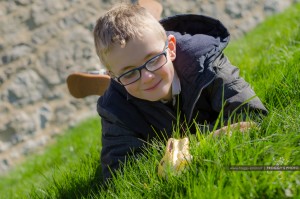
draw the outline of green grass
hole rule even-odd
[[[300,171],[229,171],[227,167],[231,165],[300,165],[300,43],[300,5],[298,4],[283,13],[270,18],[239,40],[231,42],[225,52],[233,64],[239,66],[242,75],[252,86],[269,110],[269,114],[262,122],[259,128],[253,129],[248,133],[244,134],[235,131],[232,137],[225,136],[219,139],[215,139],[208,135],[204,135],[197,132],[195,137],[190,137],[193,160],[188,171],[179,176],[169,176],[167,180],[160,179],[157,175],[156,168],[163,152],[161,143],[156,143],[137,160],[130,160],[125,166],[123,174],[118,173],[109,185],[105,188],[101,187],[101,169],[99,165],[99,153],[101,149],[99,118],[91,119],[66,132],[55,144],[46,149],[44,154],[31,157],[24,163],[0,179],[0,198],[161,198],[300,198]]]
[[[98,167],[99,161],[99,152],[101,149],[101,130],[99,120],[99,118],[93,118],[84,122],[75,128],[69,130],[61,136],[57,138],[56,142],[47,148],[43,154],[30,157],[23,163],[7,174],[0,177],[0,198],[28,198],[32,197],[30,193],[33,191],[35,195],[41,194],[49,197],[54,193],[61,196],[70,195],[77,193],[84,194],[91,187],[98,184],[98,182],[102,179],[100,171]],[[51,193],[46,193],[43,189],[43,187],[48,187],[51,189]],[[90,168],[95,168],[96,175],[92,173]],[[67,193],[72,191],[72,194]]]

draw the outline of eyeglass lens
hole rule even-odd
[[[136,81],[140,79],[141,75],[141,70],[145,68],[149,71],[152,72],[153,72],[161,68],[167,61],[166,54],[164,53],[161,54],[156,56],[151,59],[141,67],[137,68],[126,73],[119,77],[119,81],[125,86],[135,82]]]

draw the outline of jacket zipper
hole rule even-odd
[[[215,75],[211,80],[202,87],[197,97],[192,106],[192,109],[190,110],[192,110],[188,118],[188,122],[189,124],[193,113],[193,111],[198,100],[203,90],[204,89],[210,84],[212,83],[215,78]]]
[[[174,114],[168,110],[166,111],[175,121],[176,119],[176,118]]]

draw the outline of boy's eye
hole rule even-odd
[[[150,60],[149,61],[147,64],[148,66],[151,65],[149,66],[154,65],[159,61],[160,56],[156,56],[158,57],[155,57]]]
[[[137,76],[138,74],[138,70],[134,70],[129,72],[128,72],[123,75],[122,78],[126,79],[130,79]]]

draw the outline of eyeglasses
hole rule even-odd
[[[156,55],[147,61],[141,66],[128,71],[119,76],[114,78],[116,80],[124,86],[126,86],[133,83],[137,81],[141,78],[141,70],[144,69],[149,70],[147,71],[153,72],[159,69],[167,63],[167,51],[166,51],[168,47],[168,39],[165,44],[165,46],[163,52],[157,55]]]

